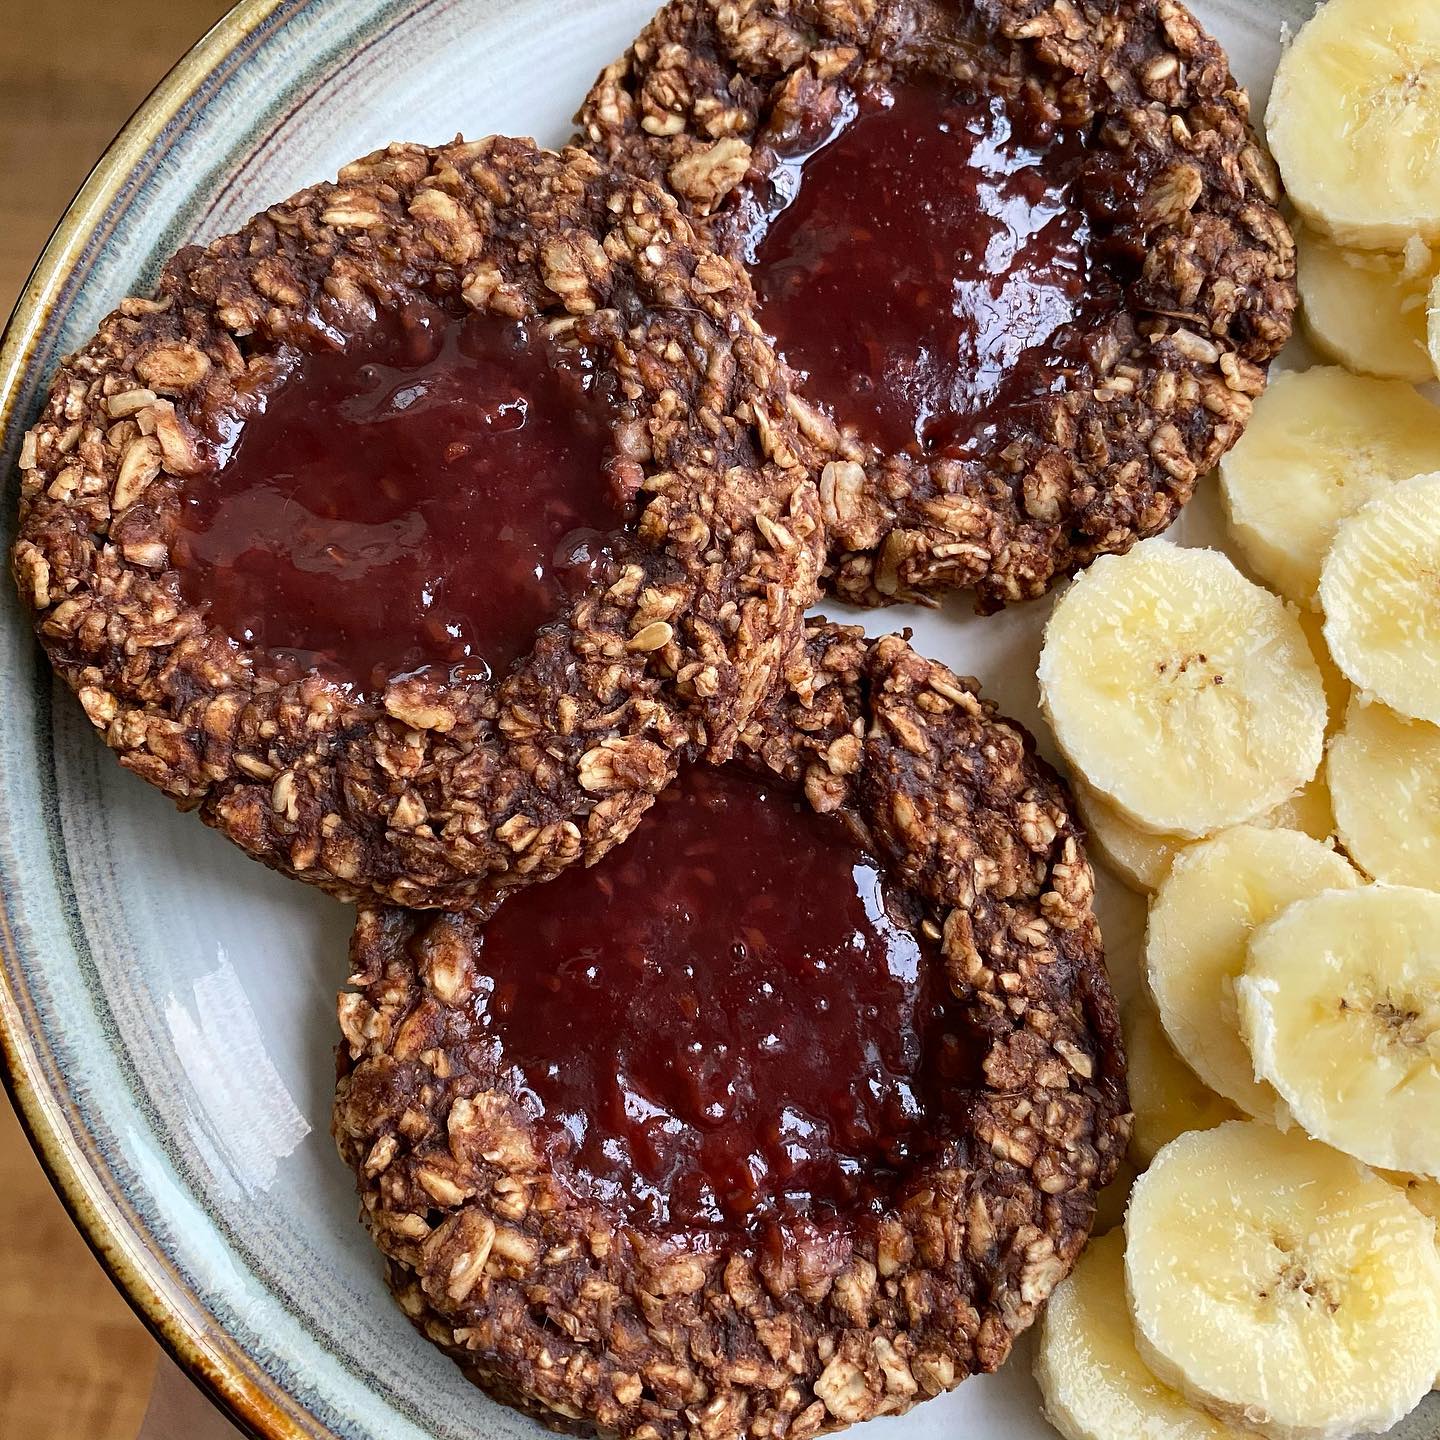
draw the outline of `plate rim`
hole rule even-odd
[[[23,986],[20,939],[0,893],[0,1076],[23,1130],[54,1191],[102,1268],[156,1341],[229,1420],[256,1440],[342,1440],[292,1394],[281,1394],[270,1379],[221,1328],[207,1307],[165,1257],[162,1247],[130,1205],[105,1158],[66,1117],[72,1105],[55,1063],[48,1064],[41,1027],[27,1023],[34,1002]],[[104,226],[110,207],[146,157],[163,155],[163,134],[195,104],[206,82],[246,42],[305,6],[308,0],[238,0],[165,74],[102,154],[62,214],[24,284],[0,336],[0,435],[12,426],[37,341],[64,302],[67,282]]]

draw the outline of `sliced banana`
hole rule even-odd
[[[1063,753],[1087,783],[1137,826],[1163,834],[1198,836],[1274,807],[1312,779],[1320,761],[1326,719],[1322,681],[1298,621],[1278,598],[1248,581],[1223,554],[1153,538],[1122,556],[1104,556],[1078,578],[1057,604],[1047,628],[1038,670],[1042,704]]]
[[[1324,634],[1334,660],[1353,684],[1404,715],[1440,724],[1440,473],[1414,477],[1375,499],[1341,525],[1323,567],[1319,593],[1325,616]]]
[[[1072,779],[1071,785],[1087,835],[1102,862],[1126,885],[1142,893],[1150,893],[1161,883],[1175,854],[1190,841],[1185,837],[1153,833],[1140,829],[1090,786],[1077,779]]]
[[[1152,894],[1164,880],[1177,853],[1196,842],[1190,837],[1156,834],[1138,828],[1083,781],[1072,779],[1071,785],[1088,838],[1101,862],[1129,888],[1143,894]],[[1259,827],[1297,830],[1323,841],[1335,834],[1330,795],[1323,776],[1318,776],[1296,794],[1262,816],[1246,821]]]
[[[1324,841],[1331,839],[1335,833],[1335,822],[1333,817],[1331,799],[1327,784],[1322,775],[1303,788],[1300,792],[1253,823],[1265,828],[1297,831],[1314,839]]]
[[[1307,1133],[1374,1166],[1440,1178],[1440,895],[1415,888],[1376,884],[1359,889],[1335,890],[1296,902],[1256,929],[1250,939],[1248,964],[1235,985],[1241,1026],[1259,1075],[1272,1084]]]
[[[1440,45],[1440,9],[1430,0],[1328,0],[1299,32],[1282,57],[1275,76],[1267,116],[1268,139],[1293,203],[1308,223],[1344,245],[1368,249],[1400,249],[1414,233],[1432,241],[1440,238]]]
[[[1092,1242],[1070,1275],[1054,1290],[1041,1323],[1035,1368],[1045,1417],[1068,1440],[1231,1440],[1241,1440],[1242,1433],[1203,1413],[1151,1374],[1136,1349],[1124,1288],[1124,1235],[1118,1230]]]
[[[1178,1056],[1168,1040],[1152,1003],[1142,995],[1132,1000],[1123,1013],[1131,1104],[1134,1115],[1131,1152],[1142,1167],[1149,1164],[1160,1149],[1184,1132],[1211,1128],[1242,1116],[1234,1106],[1210,1090]]]
[[[1127,1160],[1122,1160],[1110,1184],[1103,1189],[1097,1197],[1095,1216],[1091,1234],[1098,1236],[1108,1234],[1123,1223],[1130,1192],[1139,1171]]]
[[[1219,1417],[1277,1440],[1305,1440],[1384,1431],[1421,1402],[1440,1368],[1440,1258],[1429,1221],[1392,1186],[1362,1165],[1294,1132],[1284,1136],[1257,1122],[1231,1122],[1212,1130],[1184,1135],[1163,1150],[1135,1186],[1126,1220],[1126,1283],[1139,1354],[1157,1377]]]
[[[1399,716],[1383,705],[1354,702],[1349,708],[1343,730],[1331,740],[1325,769],[1333,800],[1338,835],[1353,860],[1375,879],[1440,891],[1440,727]]]
[[[1407,384],[1352,375],[1334,366],[1276,375],[1256,407],[1244,435],[1220,464],[1222,498],[1230,528],[1245,561],[1260,579],[1300,606],[1313,606],[1325,555],[1342,520],[1402,479],[1440,469],[1440,410]]]
[[[1240,825],[1177,856],[1151,907],[1144,949],[1144,974],[1165,1031],[1180,1056],[1210,1088],[1248,1114],[1284,1125],[1289,1115],[1275,1090],[1258,1078],[1240,1028],[1233,985],[1247,964],[1247,947],[1252,931],[1290,903],[1329,889],[1358,885],[1361,878],[1341,856],[1307,835]]]
[[[1299,620],[1321,675],[1327,706],[1327,723],[1330,730],[1337,730],[1343,723],[1352,693],[1350,684],[1331,657],[1323,634],[1324,616],[1316,610],[1300,608]]]
[[[1318,349],[1328,358],[1357,373],[1419,384],[1435,377],[1429,346],[1429,299],[1434,270],[1430,249],[1415,236],[1403,253],[1347,250],[1313,231],[1298,233],[1298,285],[1306,330]]]

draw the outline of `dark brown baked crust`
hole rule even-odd
[[[258,216],[236,235],[181,252],[166,266],[154,299],[129,299],[60,370],[41,420],[25,438],[15,575],[51,659],[123,763],[269,864],[346,897],[374,894],[413,906],[464,905],[500,887],[546,879],[574,860],[592,861],[627,834],[685,754],[724,758],[794,642],[815,589],[822,541],[814,486],[802,465],[773,355],[754,324],[745,274],[698,239],[669,196],[574,149],[555,155],[524,141],[492,139],[443,147],[390,146]],[[318,676],[287,680],[265,653],[237,644],[182,598],[169,549],[186,476],[209,463],[200,430],[275,366],[277,352],[316,345],[321,330],[347,332],[418,291],[439,302],[517,317],[543,316],[561,343],[587,343],[620,396],[616,472],[638,515],[615,562],[497,683],[398,680],[373,704]]]
[[[356,991],[341,995],[342,1069],[333,1126],[343,1156],[358,1174],[365,1222],[390,1262],[391,1283],[408,1315],[494,1396],[559,1424],[636,1437],[806,1435],[909,1406],[999,1364],[1083,1247],[1099,1192],[1124,1151],[1129,1129],[1121,1041],[1091,904],[1093,879],[1060,785],[1023,733],[944,667],[920,657],[896,636],[872,643],[857,630],[816,623],[786,663],[784,683],[745,729],[742,751],[751,763],[794,781],[820,811],[838,813],[912,898],[985,1049],[984,1086],[973,1095],[970,1130],[902,1182],[889,1208],[820,1229],[796,1224],[760,1237],[640,1232],[558,1183],[541,1158],[530,1120],[466,1018],[476,917],[420,916],[372,905],[362,909],[352,948]]]
[[[795,115],[827,112],[847,86],[920,72],[1031,90],[1066,125],[1086,128],[1094,148],[1079,189],[1082,202],[1137,259],[1121,312],[1093,335],[1091,368],[1021,417],[985,456],[966,461],[888,455],[843,433],[798,394],[792,402],[820,479],[830,543],[829,585],[839,597],[864,604],[933,599],[949,589],[972,589],[982,611],[1040,595],[1058,576],[1164,529],[1244,428],[1270,360],[1288,339],[1295,304],[1293,240],[1278,210],[1279,177],[1250,129],[1248,98],[1229,72],[1225,55],[1178,0],[670,0],[623,58],[603,72],[579,113],[580,140],[597,154],[667,185],[726,244],[726,198],[752,169],[768,168],[768,139]]]

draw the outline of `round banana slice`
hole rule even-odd
[[[1220,553],[1152,538],[1121,556],[1101,557],[1060,598],[1047,627],[1039,665],[1041,703],[1063,753],[1087,783],[1140,829],[1194,837],[1274,808],[1314,777],[1321,758],[1326,710],[1321,678],[1299,623],[1281,600],[1248,580]]]
[[[1292,831],[1239,826],[1179,854],[1152,904],[1144,949],[1144,975],[1166,1033],[1180,1056],[1213,1091],[1255,1117],[1288,1125],[1288,1113],[1276,1092],[1257,1076],[1241,1032],[1233,985],[1246,967],[1248,942],[1254,929],[1290,903],[1329,889],[1359,885],[1362,879],[1342,857],[1311,837]]]
[[[1429,347],[1429,297],[1434,272],[1428,247],[1416,237],[1404,253],[1347,250],[1311,230],[1298,233],[1298,284],[1306,332],[1325,357],[1357,373],[1418,384],[1435,378]]]
[[[1158,1378],[1220,1417],[1276,1440],[1315,1440],[1386,1430],[1417,1405],[1432,1386],[1440,1359],[1440,1259],[1429,1222],[1397,1189],[1353,1160],[1298,1134],[1283,1135],[1256,1122],[1232,1122],[1212,1130],[1187,1134],[1165,1148],[1135,1186],[1126,1220],[1126,1283],[1139,1354]]]
[[[1354,861],[1376,880],[1440,891],[1440,727],[1400,716],[1382,705],[1353,702],[1349,708],[1343,730],[1330,741],[1326,769],[1340,839]]]
[[[1319,593],[1325,616],[1324,634],[1333,658],[1352,683],[1404,715],[1440,724],[1440,543],[1440,477],[1439,473],[1412,478],[1371,502],[1341,525],[1323,567]]]
[[[1041,1323],[1035,1366],[1045,1417],[1068,1440],[1242,1440],[1243,1434],[1197,1409],[1151,1374],[1137,1352],[1124,1290],[1124,1234],[1118,1230],[1092,1241],[1073,1271],[1054,1291]]]
[[[1260,579],[1300,606],[1313,606],[1324,559],[1340,523],[1371,499],[1411,476],[1440,469],[1440,410],[1408,384],[1352,375],[1336,366],[1275,375],[1243,436],[1220,464],[1222,499],[1230,528],[1245,561]]]
[[[1434,160],[1440,144],[1440,108],[1435,77],[1440,71],[1440,9],[1430,0],[1327,0],[1287,47],[1276,72],[1266,119],[1269,143],[1291,199],[1306,221],[1343,245],[1367,249],[1400,249],[1411,235],[1440,240],[1440,171]]]
[[[1307,1133],[1374,1166],[1440,1178],[1440,895],[1415,888],[1377,884],[1359,889],[1330,891],[1293,904],[1252,933],[1246,971],[1235,983],[1241,1026],[1259,1075],[1272,1084]]]
[[[1152,1003],[1139,995],[1125,1009],[1122,1016],[1128,1062],[1128,1081],[1134,1120],[1130,1153],[1145,1167],[1165,1145],[1185,1132],[1214,1128],[1228,1120],[1242,1118],[1239,1110],[1209,1089],[1177,1055],[1166,1036]]]

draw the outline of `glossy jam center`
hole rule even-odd
[[[1065,330],[1111,304],[1108,285],[1091,262],[1089,227],[1070,194],[1084,148],[1079,139],[993,95],[961,96],[935,82],[911,81],[893,91],[854,95],[826,131],[776,142],[782,161],[738,206],[765,325],[814,398],[829,405],[836,419],[887,451],[924,451],[965,444],[994,412],[1048,387],[1073,338]]]
[[[885,1193],[897,1166],[939,1144],[974,1075],[973,1045],[938,988],[941,965],[926,959],[914,935],[887,914],[884,879],[834,822],[739,771],[696,768],[663,793],[633,837],[591,870],[572,869],[551,885],[523,890],[504,903],[482,932],[477,970],[488,978],[475,1018],[495,1040],[519,1090],[539,1112],[561,1175],[642,1223],[741,1229],[771,1215],[829,1215],[871,1203]]]
[[[212,619],[231,635],[302,669],[314,668],[368,689],[431,664],[480,675],[502,671],[558,611],[577,565],[582,579],[597,530],[617,524],[603,473],[609,425],[584,358],[567,356],[524,324],[487,316],[454,317],[426,303],[388,312],[340,351],[300,354],[217,451],[217,467],[187,486],[177,548],[183,589],[191,602],[208,602]]]

